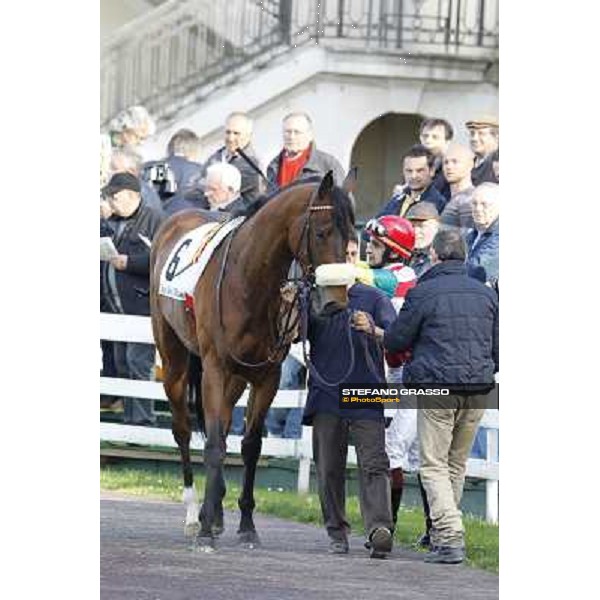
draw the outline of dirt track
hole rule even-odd
[[[327,539],[324,531],[313,526],[257,515],[256,523],[262,542],[262,549],[248,550],[236,546],[237,513],[226,513],[226,530],[220,540],[218,552],[206,555],[191,550],[191,542],[183,537],[184,506],[175,503],[131,500],[103,495],[101,502],[101,600],[255,600],[348,600],[352,599],[449,600],[485,600],[498,598],[498,576],[460,566],[423,564],[421,555],[396,547],[391,557],[383,561],[370,560],[359,536],[352,537],[350,554],[346,556],[327,555]]]

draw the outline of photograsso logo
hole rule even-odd
[[[382,398],[385,397],[410,396],[431,396],[450,395],[450,390],[446,388],[439,388],[433,389],[429,388],[423,389],[391,388],[342,388],[342,396],[349,398],[350,403],[353,399],[357,401],[358,397],[370,397],[374,396]]]
[[[393,385],[371,386],[363,384],[346,384],[338,385],[338,393],[339,407],[343,409],[359,409],[374,408],[379,405],[385,408],[455,408],[461,406],[472,408],[498,408],[498,389],[497,384],[461,385],[440,385],[432,384],[415,387],[407,387],[397,384]]]

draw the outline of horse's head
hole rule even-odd
[[[348,302],[347,288],[350,282],[347,276],[346,250],[355,222],[353,203],[349,195],[354,189],[356,181],[356,169],[352,169],[346,178],[341,188],[335,186],[331,170],[323,177],[317,189],[312,193],[303,223],[299,241],[301,249],[298,257],[305,272],[321,274],[317,279],[320,294],[319,305],[321,309],[333,303],[340,307],[346,307]],[[328,265],[318,271],[318,267]]]

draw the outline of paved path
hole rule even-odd
[[[362,537],[352,536],[350,555],[332,556],[327,554],[327,540],[324,531],[314,526],[258,515],[255,520],[262,542],[262,549],[248,550],[236,546],[237,513],[225,514],[225,532],[220,539],[219,550],[211,555],[192,551],[190,541],[183,537],[183,505],[175,503],[131,500],[103,494],[101,501],[101,600],[108,600],[372,600],[485,600],[498,598],[498,576],[461,566],[424,564],[421,555],[396,547],[388,560],[371,560],[362,545]]]

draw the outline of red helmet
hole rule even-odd
[[[415,243],[415,234],[413,226],[407,219],[393,215],[385,215],[378,218],[370,220],[365,226],[365,230],[370,236],[375,238],[392,250],[403,258],[410,259]]]

